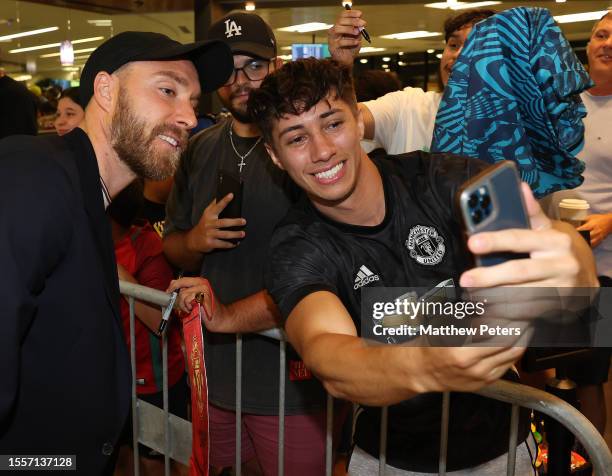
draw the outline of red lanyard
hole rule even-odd
[[[202,297],[200,294],[193,302],[192,311],[182,319],[183,331],[186,349],[187,365],[191,390],[192,414],[192,454],[190,460],[190,476],[209,476],[209,432],[208,399],[206,369],[204,359],[204,349],[202,323],[202,313],[210,320],[202,301]],[[211,298],[212,307],[214,310],[214,298],[208,282],[206,282]]]

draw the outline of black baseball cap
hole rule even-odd
[[[80,89],[79,93],[81,106],[85,108],[93,94],[94,79],[99,72],[104,71],[111,74],[125,64],[136,61],[157,61],[187,59],[193,62],[199,76],[202,92],[212,92],[225,83],[233,70],[233,59],[231,51],[223,41],[204,41],[188,44],[182,44],[160,33],[127,31],[116,35],[100,45],[89,57],[83,69],[80,80]]]
[[[207,38],[210,40],[222,40],[228,44],[233,54],[243,54],[264,59],[271,59],[277,56],[276,40],[273,32],[269,25],[258,15],[241,11],[237,11],[230,13],[221,19],[211,25]]]

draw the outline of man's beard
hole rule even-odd
[[[147,122],[136,115],[132,109],[126,91],[121,89],[116,109],[113,115],[110,128],[111,140],[111,145],[117,154],[120,160],[124,162],[137,177],[153,180],[163,180],[173,175],[178,165],[182,151],[187,147],[188,132],[174,125],[158,124],[147,134]],[[159,134],[170,136],[178,140],[178,146],[165,152],[153,144]]]
[[[233,88],[228,99],[226,100],[219,95],[219,98],[225,108],[229,110],[233,117],[240,122],[245,124],[249,124],[253,123],[253,120],[247,112],[246,103],[239,109],[232,106],[232,101],[236,95],[241,94],[245,92],[249,93],[254,89],[250,87],[240,86],[234,90]]]

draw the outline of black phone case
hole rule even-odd
[[[223,199],[228,193],[233,193],[234,197],[224,209],[219,213],[219,218],[240,218],[242,215],[242,199],[243,183],[237,176],[225,171],[221,170],[218,172],[217,183],[216,198],[217,202]]]
[[[520,188],[520,178],[515,164],[510,161],[503,161],[488,168],[462,185],[456,195],[456,200],[462,219],[465,230],[468,236],[485,231],[497,231],[510,228],[529,229],[530,225],[528,216]],[[502,263],[510,259],[516,259],[528,257],[528,255],[515,253],[492,253],[487,255],[475,256],[475,261],[478,266],[490,266]]]
[[[233,193],[234,197],[222,211],[219,215],[219,218],[242,218],[242,206],[243,184],[239,177],[226,171],[220,170],[217,177],[217,182],[216,199],[218,203],[221,200],[229,193]],[[239,231],[244,228],[240,226],[224,228],[225,230],[232,231]],[[230,239],[229,241],[236,244],[241,240],[239,239]]]

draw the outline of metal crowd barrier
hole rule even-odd
[[[511,404],[511,422],[508,446],[507,476],[514,476],[519,420],[519,407],[530,408],[552,417],[562,424],[576,436],[588,453],[596,476],[612,476],[612,454],[605,441],[589,420],[571,405],[552,394],[527,386],[501,380],[476,392],[479,395]],[[191,452],[191,423],[168,412],[167,343],[164,335],[162,339],[163,377],[163,410],[137,398],[136,387],[136,375],[133,371],[132,388],[134,475],[139,476],[138,447],[139,442],[163,454],[165,459],[165,475],[170,476],[170,458],[188,466]],[[135,368],[134,309],[134,298],[160,306],[163,310],[169,301],[170,295],[160,291],[120,280],[120,291],[128,299],[130,311],[130,348],[132,368]],[[279,363],[279,430],[278,475],[284,475],[284,442],[286,343],[284,332],[278,328],[258,333],[280,341]],[[236,340],[236,450],[235,475],[241,476],[241,454],[242,336],[237,333]],[[442,421],[438,475],[445,475],[448,443],[448,429],[450,410],[450,393],[444,392],[442,403]],[[327,399],[326,448],[326,476],[332,476],[332,455],[333,398],[329,393]],[[382,407],[379,465],[379,476],[384,476],[386,464],[387,407]]]

